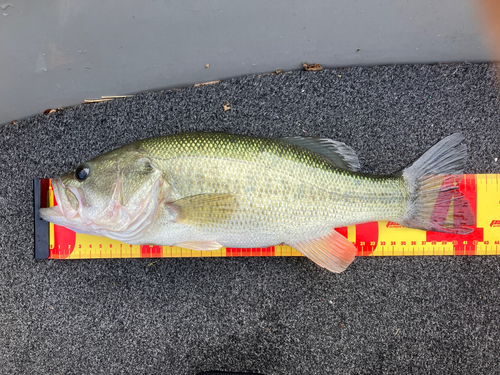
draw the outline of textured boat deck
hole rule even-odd
[[[268,374],[423,373],[492,373],[500,371],[498,357],[500,349],[500,257],[360,257],[340,276],[321,269],[305,257],[279,257],[83,260],[67,261],[33,260],[32,179],[55,177],[77,164],[103,152],[141,138],[184,131],[222,131],[261,136],[325,136],[345,142],[358,152],[363,171],[370,173],[390,173],[404,168],[440,139],[458,130],[463,132],[470,152],[466,173],[500,173],[500,100],[490,64],[452,64],[354,68],[245,77],[205,86],[143,94],[124,99],[83,105],[5,125],[0,141],[0,373],[125,373],[192,374],[209,370],[244,371]],[[231,109],[223,111],[227,101]]]

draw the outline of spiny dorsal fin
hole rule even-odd
[[[237,209],[237,203],[234,195],[225,193],[215,193],[213,194],[202,194],[183,198],[176,201],[171,204],[178,213],[177,222],[187,225],[203,225],[220,224],[230,220]]]
[[[336,166],[343,169],[355,172],[360,171],[360,166],[358,158],[354,150],[342,142],[336,141],[326,138],[300,137],[285,137],[279,139],[285,142],[299,146],[321,155],[327,158]]]

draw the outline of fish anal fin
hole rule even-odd
[[[336,273],[340,273],[346,269],[351,264],[355,258],[357,251],[356,247],[347,239],[333,229],[330,233],[322,237],[321,237],[292,244],[288,244],[320,266],[327,269],[332,272]]]
[[[204,251],[217,250],[221,248],[222,246],[221,244],[215,241],[186,241],[184,242],[178,243],[173,246],[176,246],[181,247],[193,250],[200,251]]]
[[[190,225],[197,226],[204,225],[221,224],[226,222],[232,218],[238,207],[235,196],[231,194],[221,193],[215,193],[213,194],[202,194],[183,198],[169,204],[177,214],[176,222],[186,225]]]
[[[279,139],[282,141],[299,146],[318,154],[326,158],[337,167],[343,169],[355,172],[360,171],[360,164],[357,155],[353,149],[342,142],[332,140],[328,138],[300,137],[285,137]]]

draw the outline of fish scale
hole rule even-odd
[[[349,225],[361,221],[369,221],[382,219],[393,220],[400,216],[404,208],[405,186],[400,177],[375,178],[359,173],[351,173],[337,168],[324,157],[279,140],[252,138],[221,133],[200,133],[157,138],[136,143],[132,147],[150,155],[160,169],[164,171],[177,199],[201,194],[220,193],[234,194],[237,198],[238,210],[230,220],[218,218],[209,226],[203,227],[203,235],[207,238],[223,239],[225,246],[235,247],[242,246],[261,247],[283,242],[314,238],[328,233],[333,227]],[[152,243],[160,243],[169,239],[161,234],[151,238]]]

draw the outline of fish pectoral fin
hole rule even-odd
[[[360,164],[357,155],[353,149],[342,142],[332,140],[328,138],[300,137],[284,137],[279,140],[299,146],[321,155],[326,158],[337,167],[343,169],[356,172],[360,170]]]
[[[334,230],[332,232],[325,236],[292,244],[288,244],[320,266],[327,269],[332,272],[339,273],[345,270],[353,261],[357,252],[356,247],[346,238]]]
[[[176,221],[180,224],[197,226],[202,225],[219,224],[227,222],[232,218],[238,207],[235,196],[231,194],[221,193],[215,193],[213,194],[202,194],[183,198],[169,204],[173,206],[178,213]]]
[[[217,250],[221,248],[223,246],[219,243],[214,241],[187,241],[179,243],[178,243],[173,246],[176,246],[181,247],[193,250],[200,251]]]

